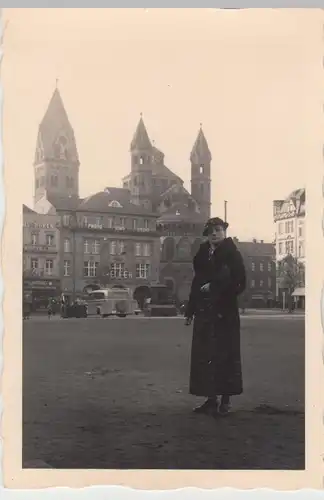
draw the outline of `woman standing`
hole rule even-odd
[[[207,401],[193,410],[198,413],[206,413],[226,415],[230,408],[230,396],[241,394],[243,390],[240,347],[240,321],[237,296],[244,291],[246,284],[246,275],[242,257],[232,239],[226,237],[226,231],[228,224],[221,219],[217,217],[208,220],[205,226],[203,235],[208,237],[208,241],[202,243],[193,261],[194,275],[188,304],[186,312],[186,324],[189,325],[194,317],[190,379],[190,393],[197,396],[204,396]]]

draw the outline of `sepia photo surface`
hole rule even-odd
[[[289,489],[322,488],[322,330],[321,325],[322,253],[323,14],[320,9],[254,9],[233,11],[210,9],[5,9],[2,71],[6,213],[3,238],[4,320],[3,426],[5,486],[13,488],[115,484],[145,489],[166,489],[186,486]]]

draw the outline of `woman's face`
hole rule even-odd
[[[212,228],[211,231],[208,236],[208,241],[209,239],[210,244],[214,244],[219,242],[225,239],[225,231],[223,227],[221,226],[216,226]]]

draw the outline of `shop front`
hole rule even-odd
[[[305,288],[301,287],[300,288],[296,288],[292,294],[292,296],[294,300],[294,309],[299,309],[304,310],[305,308]]]
[[[42,279],[38,277],[35,279],[29,278],[23,280],[23,290],[24,294],[30,295],[31,299],[31,307],[32,311],[38,311],[46,309],[49,303],[49,299],[55,299],[59,300],[61,292],[60,279]]]

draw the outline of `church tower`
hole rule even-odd
[[[191,152],[190,158],[191,166],[191,194],[198,203],[200,207],[200,212],[206,220],[210,217],[211,201],[211,154],[201,125],[199,132]]]
[[[133,203],[140,205],[152,211],[152,191],[153,187],[152,182],[152,165],[153,149],[141,113],[141,116],[134,135],[130,146],[131,160],[131,191]]]
[[[78,197],[79,193],[79,161],[74,132],[70,123],[61,98],[58,88],[56,88],[53,94],[46,112],[39,127],[34,164],[34,177],[35,181],[34,192],[34,203],[44,196],[56,195],[59,196],[69,196]]]

